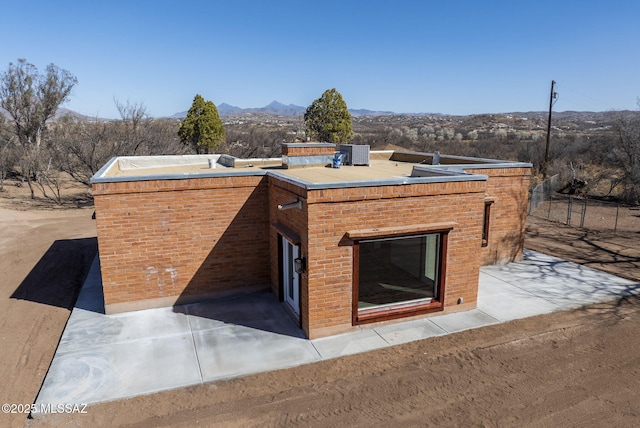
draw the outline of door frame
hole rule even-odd
[[[283,298],[282,299],[295,317],[299,319],[300,315],[300,274],[296,273],[294,260],[300,256],[300,245],[293,242],[285,236],[280,234],[279,245],[281,249],[280,254],[280,263],[279,270],[281,273],[281,277]]]

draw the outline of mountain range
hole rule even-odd
[[[256,108],[242,108],[224,103],[222,103],[216,107],[220,116],[227,116],[247,114],[264,114],[289,117],[294,117],[304,115],[306,107],[290,104],[286,105],[275,100],[264,107]],[[391,115],[395,112],[385,111],[375,111],[364,109],[348,109],[353,116],[376,116]],[[170,116],[172,118],[183,118],[187,116],[187,111],[183,111]]]
[[[377,117],[388,116],[424,117],[428,116],[468,118],[476,118],[498,116],[505,117],[526,118],[540,120],[546,120],[548,116],[548,111],[538,111],[499,113],[487,113],[464,115],[453,115],[438,113],[397,113],[389,111],[377,111],[365,109],[348,109],[353,117],[373,116]],[[264,116],[297,117],[304,115],[306,108],[292,104],[287,105],[274,101],[262,108],[242,108],[223,103],[216,107],[222,117],[247,115]],[[574,120],[590,122],[593,124],[611,121],[613,114],[637,115],[638,111],[619,110],[598,112],[586,111],[553,111],[553,120]],[[91,121],[96,120],[113,120],[87,116],[66,108],[61,107],[57,111],[53,119],[58,121],[62,116],[70,115],[78,119]],[[187,110],[167,117],[179,119],[186,117]],[[10,118],[8,113],[0,107],[0,115],[8,119]]]

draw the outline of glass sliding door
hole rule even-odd
[[[282,243],[282,265],[284,300],[298,316],[300,312],[299,295],[299,275],[295,269],[295,259],[299,257],[300,248],[285,238],[286,237],[281,237]]]

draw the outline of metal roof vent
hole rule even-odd
[[[440,163],[440,155],[439,151],[435,151],[432,158],[432,165],[439,165]]]
[[[363,165],[368,166],[370,162],[370,146],[368,145],[343,144],[339,146],[339,150],[343,157],[343,163],[346,165]]]

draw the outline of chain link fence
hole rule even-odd
[[[557,190],[559,185],[560,175],[556,174],[537,185],[533,190],[530,196],[529,205],[529,213],[536,210],[538,206],[549,199],[553,193]]]
[[[538,186],[531,194],[529,215],[565,224],[571,226],[616,233],[640,233],[640,207],[630,207],[617,203],[598,200],[580,196],[559,194],[542,187]]]

